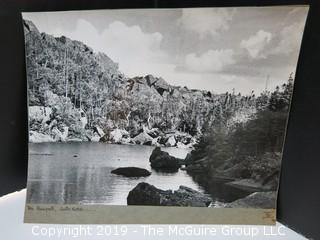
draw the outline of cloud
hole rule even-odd
[[[209,50],[206,52],[200,55],[193,53],[188,54],[185,58],[185,67],[189,70],[195,72],[218,72],[223,70],[225,66],[235,63],[234,57],[234,53],[232,49],[221,49],[219,50]]]
[[[246,40],[242,40],[240,44],[240,47],[246,49],[249,56],[253,59],[266,58],[265,50],[267,46],[270,42],[272,38],[272,34],[263,30],[259,30],[256,34],[251,36]]]
[[[163,58],[165,55],[160,47],[163,37],[161,33],[157,32],[149,33],[143,32],[139,25],[129,26],[120,21],[115,21],[109,24],[102,32],[98,32],[96,28],[92,24],[87,21],[79,19],[76,28],[66,36],[83,42],[96,51],[103,52],[107,54],[112,60],[119,63],[119,68],[127,75],[131,77],[148,71],[149,62],[155,62],[159,59]],[[64,33],[58,29],[53,34],[59,36]]]
[[[299,52],[301,42],[303,34],[306,18],[308,11],[308,7],[297,7],[290,11],[285,17],[281,24],[282,28],[277,35],[276,41],[273,48],[269,50],[271,55],[284,56],[291,58],[296,57]]]
[[[298,52],[299,50],[302,37],[304,28],[304,21],[300,21],[302,22],[296,22],[290,25],[283,28],[280,33],[280,40],[273,50],[272,49],[272,54],[283,54],[288,55],[292,53]]]
[[[206,8],[194,8],[192,9],[183,9],[181,18],[178,21],[184,29],[192,31],[198,33],[200,36],[202,38],[208,35],[215,36],[221,31],[225,31],[229,29],[229,23],[232,19],[235,11],[235,9],[217,8],[212,9]]]
[[[270,73],[270,79],[280,82],[287,79],[287,75],[294,70],[297,58],[298,48],[307,10],[298,9],[283,11],[267,11],[263,8],[222,8],[198,8],[196,9],[178,9],[171,12],[165,11],[161,14],[148,13],[143,11],[128,15],[125,11],[118,11],[110,15],[103,12],[103,16],[109,16],[97,22],[96,13],[92,19],[85,14],[71,18],[69,14],[64,17],[57,15],[45,15],[41,21],[42,30],[57,36],[64,35],[72,39],[83,42],[96,51],[105,52],[110,58],[119,63],[120,70],[129,77],[150,74],[162,77],[171,84],[211,90],[218,92],[223,92],[233,88],[245,92],[254,89],[258,91],[264,90],[266,77]],[[65,27],[68,22],[72,22],[72,27]],[[169,27],[168,23],[174,23]]]
[[[263,30],[259,30],[256,34],[251,36],[247,39],[241,41],[240,47],[246,50],[249,56],[253,59],[265,59],[271,55],[279,57],[285,57],[296,55],[299,51],[300,46],[303,34],[305,23],[305,19],[307,12],[307,8],[295,8],[286,15],[281,24],[281,28],[278,30],[274,30],[273,34],[269,32]]]

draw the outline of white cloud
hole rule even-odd
[[[234,57],[234,53],[232,49],[221,49],[219,50],[209,50],[206,52],[200,55],[193,53],[188,54],[185,59],[185,66],[188,70],[196,72],[218,72],[222,70],[226,66],[235,63]]]
[[[272,38],[272,34],[263,30],[259,30],[256,34],[251,36],[246,40],[242,40],[239,46],[245,49],[246,49],[250,57],[254,59],[265,58],[266,58],[266,55],[264,51],[266,47],[270,42]]]
[[[235,11],[235,9],[218,8],[211,9],[207,8],[197,8],[195,9],[183,9],[181,19],[180,17],[179,22],[185,29],[190,30],[199,34],[201,38],[205,37],[206,35],[210,35],[215,36],[218,32],[228,30],[229,28],[229,23],[232,19]]]
[[[273,54],[283,54],[288,55],[292,53],[297,53],[299,50],[302,37],[304,28],[304,22],[300,21],[302,22],[296,22],[288,26],[284,27],[280,33],[280,40],[278,44],[272,51]]]
[[[83,42],[96,51],[104,52],[114,61],[119,63],[120,70],[124,72],[126,75],[131,76],[140,75],[144,73],[152,73],[151,69],[148,69],[150,62],[156,62],[160,59],[165,56],[164,52],[160,49],[160,45],[163,38],[162,34],[158,32],[150,33],[146,33],[138,26],[128,26],[122,22],[118,21],[115,21],[109,24],[102,32],[98,32],[92,24],[82,19],[79,19],[76,27],[73,32],[67,33],[57,29],[54,34],[58,36],[65,35],[69,38],[78,40]]]

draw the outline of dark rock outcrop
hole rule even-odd
[[[172,156],[168,153],[164,151],[162,151],[160,147],[156,147],[153,151],[149,159],[150,163],[152,168],[160,171],[171,172],[179,171],[178,170],[181,165],[181,159],[176,158]]]
[[[180,202],[179,205],[182,206],[204,207],[208,207],[212,201],[211,197],[210,197],[207,195],[188,187],[184,186],[180,186],[178,190],[174,191],[175,198],[173,199],[177,199]]]
[[[270,209],[274,209],[276,206],[276,193],[275,191],[271,191],[269,192],[255,192],[244,198],[237,200],[226,205],[226,207],[233,208],[257,208]]]
[[[157,188],[147,183],[141,182],[143,183],[140,183],[134,188],[130,191],[127,197],[127,204],[130,205],[150,205],[157,206],[162,205],[165,201],[166,196],[170,195],[172,193],[170,190],[166,191]]]
[[[141,205],[164,206],[183,206],[204,207],[208,207],[212,201],[212,199],[206,195],[202,193],[185,186],[180,186],[178,190],[174,191],[170,190],[163,190],[159,189],[154,186],[144,182],[138,184],[135,188],[130,191],[127,198],[127,205]]]
[[[132,167],[121,167],[123,168],[118,168],[111,171],[111,173],[118,175],[121,175],[127,177],[144,177],[152,175],[150,174],[152,173],[147,170],[142,168]]]
[[[206,173],[208,170],[208,163],[209,161],[207,157],[205,157],[201,159],[195,161],[194,160],[192,164],[188,164],[188,159],[187,161],[188,155],[185,160],[186,170],[191,173],[197,172],[200,173]]]
[[[147,133],[150,137],[155,138],[156,138],[160,135],[160,131],[156,128],[152,128],[154,129],[150,129]]]

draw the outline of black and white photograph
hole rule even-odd
[[[26,68],[28,90],[29,146],[27,197],[27,204],[121,205],[220,208],[276,209],[277,193],[283,148],[294,85],[295,72],[308,8],[303,6],[280,6],[274,7],[200,8],[104,10],[23,13]]]

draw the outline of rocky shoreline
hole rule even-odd
[[[182,185],[181,184],[177,190],[168,189],[166,190],[160,189],[155,186],[143,181],[137,184],[127,195],[127,205],[147,205],[158,206],[207,207],[247,208],[258,208],[271,209],[275,208],[276,200],[276,191],[273,191],[268,185],[264,186],[250,179],[229,179],[223,183],[227,187],[238,188],[247,191],[247,195],[231,202],[217,204],[209,194],[203,193]],[[188,156],[184,159],[175,158],[164,151],[162,151],[160,147],[155,147],[149,159],[151,168],[156,171],[167,172],[175,172],[187,167],[188,165]],[[131,167],[121,167],[111,171],[111,173],[127,177],[142,177],[145,179],[153,173],[143,168]],[[226,189],[226,191],[230,191],[230,188]]]
[[[76,135],[68,126],[51,119],[54,111],[51,107],[31,106],[29,109],[29,120],[32,124],[29,133],[29,142],[32,143],[55,142],[102,142],[114,144],[126,144],[143,145],[167,147],[192,148],[197,142],[197,136],[193,136],[187,133],[179,131],[162,131],[157,128],[150,128],[143,126],[136,132],[132,132],[119,128],[109,128],[103,129],[97,125],[91,127],[87,125],[87,119],[84,117],[80,119],[79,127]]]
[[[246,197],[242,198],[230,203],[227,204],[223,207],[230,208],[256,208],[271,209],[275,209],[276,205],[276,195],[277,195],[276,191],[272,191],[268,192],[255,192],[251,194]]]

